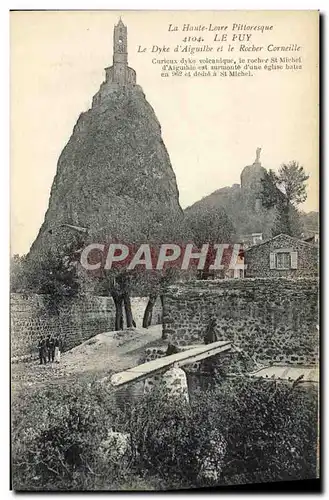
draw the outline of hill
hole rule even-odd
[[[234,241],[241,241],[244,235],[261,232],[264,238],[270,237],[273,223],[275,215],[274,210],[257,209],[254,204],[249,203],[252,197],[249,191],[247,195],[238,183],[232,186],[219,189],[198,201],[191,206],[186,208],[184,212],[189,213],[194,210],[201,209],[206,210],[211,207],[220,207],[223,209],[235,228],[235,232]],[[253,193],[255,201],[256,199],[256,193]]]
[[[109,85],[108,93],[94,96],[92,108],[80,115],[71,137],[60,156],[57,167],[57,172],[52,185],[48,208],[44,221],[37,237],[31,248],[30,254],[42,254],[50,248],[54,251],[65,244],[73,232],[60,226],[63,224],[70,224],[87,228],[92,238],[116,238],[130,242],[138,242],[148,235],[151,225],[154,232],[171,217],[181,218],[183,213],[179,204],[176,180],[167,151],[161,137],[161,128],[153,110],[139,86],[122,87],[118,86],[113,88]]]

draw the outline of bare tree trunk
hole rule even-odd
[[[286,227],[285,233],[291,236],[292,236],[291,232],[290,215],[290,211],[289,202],[287,202],[285,208],[284,212],[285,216],[285,222],[284,220]]]
[[[112,297],[115,304],[116,313],[115,318],[115,330],[123,330],[123,297],[117,294],[112,293]]]
[[[165,331],[164,321],[163,321],[165,306],[165,301],[163,293],[162,295],[161,293],[160,298],[162,309],[162,339],[167,339],[167,333]]]
[[[163,320],[164,310],[165,304],[164,295],[160,295],[161,307],[161,321],[163,324]]]
[[[134,322],[131,307],[131,302],[130,297],[128,291],[126,291],[123,296],[124,305],[125,309],[126,319],[128,329],[129,328],[133,326],[136,327],[136,323]]]
[[[155,304],[157,299],[157,295],[150,295],[149,298],[147,305],[145,309],[142,326],[144,327],[142,328],[148,328],[151,324],[152,320],[152,316],[153,308]]]
[[[123,330],[124,326],[123,315],[123,307],[124,305],[127,326],[128,328],[133,326],[136,327],[136,324],[133,318],[129,290],[129,280],[124,276],[118,276],[113,279],[112,285],[112,289],[111,294],[115,304],[116,309],[116,313],[115,326],[116,330]]]

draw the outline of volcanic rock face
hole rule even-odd
[[[260,148],[257,148],[256,159],[253,164],[245,167],[241,174],[241,185],[237,184],[219,189],[198,201],[186,209],[186,213],[201,209],[205,211],[209,208],[223,208],[232,222],[236,232],[237,241],[243,240],[243,235],[247,235],[253,233],[262,233],[264,238],[266,239],[272,236],[272,229],[275,219],[275,209],[266,209],[262,207],[261,200],[262,180],[266,173],[266,169],[262,167],[259,158]]]
[[[161,128],[152,108],[146,100],[141,87],[137,85],[122,86],[104,82],[99,91],[94,97],[92,108],[81,114],[75,126],[71,137],[60,156],[50,195],[49,206],[37,238],[31,248],[31,254],[41,252],[46,249],[56,249],[68,236],[68,229],[60,229],[61,224],[69,224],[85,227],[94,238],[117,238],[132,242],[149,237],[155,223],[160,226],[168,220],[168,215],[181,218],[183,214],[178,199],[178,190],[175,177],[167,151],[161,137]]]

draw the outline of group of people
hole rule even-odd
[[[47,337],[41,337],[38,344],[39,356],[39,360],[40,364],[45,364],[48,362],[55,362],[59,363],[60,361],[61,343],[59,337],[50,335]]]

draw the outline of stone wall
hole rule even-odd
[[[72,299],[60,306],[57,314],[50,311],[47,296],[32,294],[22,294],[12,293],[10,298],[11,302],[11,358],[29,355],[33,356],[37,354],[37,344],[39,335],[59,334],[62,340],[64,350],[70,349],[98,333],[114,330],[115,310],[112,299],[107,297],[84,296],[77,299]]]
[[[211,281],[199,281],[184,283],[169,288],[164,300],[163,327],[163,335],[165,339],[177,345],[185,345],[203,342],[203,336],[211,318],[216,320],[216,332],[219,340],[230,340],[259,362],[291,363],[310,364],[317,362],[318,354],[319,335],[316,327],[318,323],[318,280],[314,278],[301,278],[293,280],[288,278],[257,278],[253,279],[239,279]]]
[[[11,297],[11,357],[18,357],[36,353],[37,339],[39,335],[60,334],[65,351],[100,333],[115,330],[115,308],[111,297],[97,297],[90,295],[86,295],[81,298],[68,301],[59,308],[59,315],[52,313],[47,305],[49,303],[45,295],[12,293]],[[148,301],[148,297],[132,297],[131,302],[133,315],[137,327],[142,327],[143,314]],[[162,306],[159,298],[154,306],[151,325],[162,323]]]

